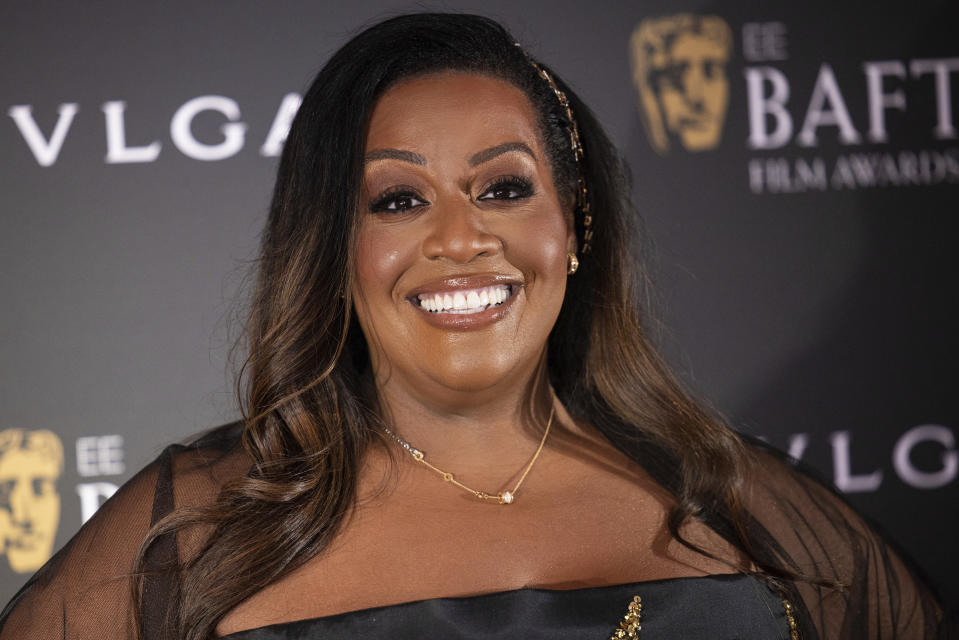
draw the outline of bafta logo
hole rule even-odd
[[[0,433],[0,551],[6,554],[11,570],[20,573],[34,572],[51,557],[60,517],[60,497],[55,487],[63,467],[63,447],[57,435],[47,430],[34,430],[8,429]]]
[[[680,14],[672,16],[647,19],[640,22],[631,35],[630,48],[634,82],[639,94],[640,112],[650,144],[661,154],[669,151],[672,141],[677,139],[687,151],[695,152],[715,148],[720,141],[728,105],[729,89],[725,68],[731,52],[732,38],[730,27],[720,17]]]

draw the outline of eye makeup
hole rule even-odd
[[[532,181],[528,177],[517,175],[506,175],[495,178],[486,186],[481,194],[477,199],[482,201],[495,200],[508,201],[525,199],[532,196],[534,192]]]
[[[397,185],[388,188],[376,196],[370,199],[369,208],[372,213],[402,213],[430,204],[426,199],[421,197],[416,190],[407,185]]]

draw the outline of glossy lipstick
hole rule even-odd
[[[489,274],[485,275],[459,276],[441,279],[419,286],[409,293],[407,300],[428,323],[438,328],[449,330],[468,330],[481,328],[496,322],[507,315],[522,285],[521,281],[509,276]]]

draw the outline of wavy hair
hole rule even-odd
[[[523,91],[540,117],[540,128],[561,200],[572,209],[578,169],[570,148],[568,119],[556,96],[506,30],[486,17],[458,14],[414,14],[389,19],[363,31],[334,54],[307,90],[284,147],[260,252],[256,284],[245,337],[248,357],[237,385],[244,414],[243,444],[254,463],[248,476],[223,488],[210,506],[177,510],[154,526],[140,550],[134,594],[139,632],[145,562],[151,547],[173,532],[200,524],[209,528],[203,545],[177,566],[170,620],[177,637],[189,640],[209,639],[219,621],[238,604],[321,553],[337,533],[354,504],[359,460],[379,426],[365,341],[351,312],[352,271],[366,132],[377,98],[397,82],[415,76],[452,69],[506,80]],[[745,455],[739,438],[690,398],[652,347],[642,317],[648,282],[635,246],[642,233],[630,199],[624,165],[592,112],[554,72],[555,83],[566,93],[578,124],[584,153],[583,168],[594,220],[591,252],[582,256],[580,270],[573,278],[547,348],[549,379],[571,416],[594,426],[616,447],[645,468],[677,501],[667,523],[673,537],[703,553],[708,552],[684,541],[679,528],[691,516],[698,517],[746,553],[759,568],[778,576],[785,572],[747,533],[750,523],[738,500]]]

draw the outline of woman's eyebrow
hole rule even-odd
[[[502,154],[514,151],[519,151],[527,154],[536,160],[536,156],[529,146],[521,142],[516,141],[503,143],[489,148],[479,152],[471,156],[468,161],[471,166],[475,166],[488,161]]]
[[[387,159],[394,159],[418,165],[425,166],[427,162],[425,157],[419,154],[412,152],[403,150],[388,148],[373,150],[367,153],[364,158],[364,162],[368,163],[372,161]]]

